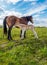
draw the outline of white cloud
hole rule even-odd
[[[4,10],[1,6],[0,8],[0,11],[3,11],[4,13]]]
[[[37,14],[32,17],[37,18],[41,15]]]
[[[15,15],[13,16],[21,17],[23,15],[21,13],[13,11],[5,11],[4,13],[0,15],[0,19],[4,18],[6,16]]]
[[[35,2],[31,2],[31,5],[36,5],[36,0]]]
[[[12,11],[5,11],[5,14],[8,15],[14,15],[19,17],[23,15],[22,14],[18,12]]]
[[[37,0],[23,0],[26,1],[39,1]]]
[[[47,26],[46,22],[44,25],[44,23],[40,23],[38,24],[34,24],[34,26],[36,26],[39,27],[37,26],[42,27],[47,27]]]
[[[4,0],[0,0],[2,2]]]
[[[3,20],[0,20],[0,25],[3,25]]]
[[[47,7],[46,5],[42,5],[42,7],[40,4],[40,6],[34,9],[30,9],[25,15],[31,15],[37,13],[46,9]]]
[[[47,27],[47,18],[42,18],[36,17],[38,18],[34,18],[33,22],[34,20],[34,25],[37,26],[43,27],[41,26]]]
[[[20,0],[6,0],[7,3],[13,3],[14,4],[18,2],[18,1],[22,1]]]
[[[35,5],[34,6],[34,7],[32,7],[28,10],[26,11],[28,12],[23,15],[30,15],[38,13],[46,9],[47,9],[47,1],[45,1],[42,5],[42,3]],[[36,6],[37,7],[35,7],[35,6]]]
[[[13,11],[5,11],[4,13],[0,15],[0,25],[3,25],[3,19],[6,17],[4,16],[8,16],[15,15],[13,16],[21,17],[23,15],[21,13]]]

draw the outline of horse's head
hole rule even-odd
[[[33,23],[33,19],[32,16],[29,16],[29,20],[32,24]]]
[[[32,23],[33,23],[33,19],[32,16],[27,16],[27,20],[31,22]]]

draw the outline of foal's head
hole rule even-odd
[[[33,22],[32,18],[33,20],[32,16],[27,16],[27,20],[31,22],[32,24]]]

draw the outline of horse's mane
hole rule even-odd
[[[24,16],[20,18],[26,18],[27,20],[31,19],[29,18],[33,16]]]

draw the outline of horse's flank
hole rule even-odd
[[[6,20],[6,22],[8,26],[8,27],[12,27],[16,22],[18,19],[16,16],[8,16]]]

